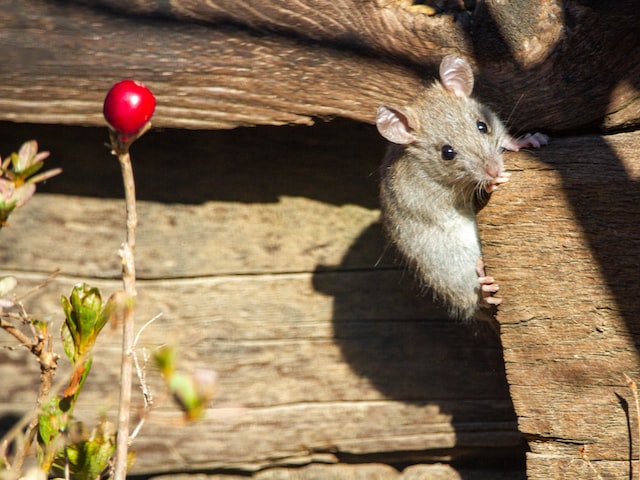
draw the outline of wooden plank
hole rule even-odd
[[[474,470],[458,470],[446,464],[429,464],[413,465],[406,468],[401,472],[387,465],[381,464],[363,464],[359,465],[339,464],[327,465],[317,464],[294,468],[275,468],[256,472],[251,478],[258,480],[316,480],[320,479],[351,480],[425,480],[458,480],[462,479],[475,480],[516,480],[523,478],[513,471],[480,469]],[[248,477],[240,476],[221,474],[207,475],[203,474],[177,475],[173,474],[169,476],[154,476],[150,480],[224,480],[242,480]]]
[[[352,269],[391,265],[392,258],[383,255],[381,230],[373,225],[377,222],[377,165],[383,153],[383,144],[373,127],[341,122],[317,126],[314,130],[270,128],[198,133],[154,131],[133,146],[133,158],[139,201],[138,275],[145,278],[177,278],[199,275],[310,271],[323,267]],[[59,268],[64,272],[92,277],[119,277],[120,267],[116,252],[123,240],[123,206],[118,162],[103,146],[107,129],[17,127],[7,123],[0,125],[0,143],[17,149],[22,141],[37,137],[42,149],[51,150],[50,165],[63,168],[64,173],[41,188],[41,193],[11,218],[12,227],[4,229],[0,262],[6,268],[28,268],[40,272]],[[357,249],[348,249],[357,236],[364,235]],[[56,202],[58,192],[75,195]],[[42,236],[43,225],[56,225]],[[360,158],[356,165],[344,159]]]
[[[245,1],[196,1],[186,2],[104,0],[100,3],[122,9],[129,16],[114,11],[72,3],[41,0],[2,0],[0,72],[0,119],[44,123],[103,124],[101,104],[108,87],[125,76],[146,82],[158,96],[157,125],[187,128],[229,128],[246,125],[312,124],[317,118],[340,116],[373,123],[376,109],[381,103],[403,104],[415,96],[426,78],[433,78],[441,56],[458,51],[477,65],[478,79],[476,93],[499,112],[516,132],[542,128],[556,131],[594,125],[612,129],[637,125],[640,118],[637,82],[640,70],[636,9],[626,1],[616,3],[616,8],[600,8],[577,1],[518,0],[506,3],[496,0],[477,2],[474,10],[431,16],[424,14],[425,7],[402,1],[363,2],[354,0],[301,2],[261,1],[259,9]],[[146,14],[167,15],[182,22],[151,17]]]
[[[213,29],[200,25],[155,19],[130,18],[69,3],[29,0],[29,9],[23,1],[4,0],[0,5],[7,14],[1,18],[0,41],[3,45],[0,75],[0,119],[27,122],[103,125],[102,104],[105,94],[113,83],[124,77],[132,77],[147,84],[158,98],[158,105],[154,121],[157,126],[217,129],[251,125],[311,124],[319,117],[368,118],[372,124],[376,108],[386,98],[385,85],[406,85],[410,88],[397,94],[397,100],[408,100],[421,83],[419,76],[407,68],[384,59],[367,58],[346,50],[318,47],[311,49],[305,40],[271,38],[263,33],[223,26]],[[28,86],[23,82],[26,74],[30,78]]]
[[[312,274],[280,275],[144,282],[139,286],[139,324],[160,310],[165,314],[144,332],[141,345],[152,348],[169,340],[179,347],[184,367],[214,367],[220,375],[217,400],[203,422],[179,428],[167,428],[179,420],[179,414],[167,403],[154,411],[135,447],[139,454],[135,472],[183,469],[256,469],[271,465],[274,460],[290,462],[302,455],[312,461],[312,452],[335,452],[357,456],[385,452],[391,458],[402,459],[409,451],[415,459],[428,460],[491,447],[517,450],[521,437],[515,430],[503,377],[497,373],[501,369],[500,349],[489,331],[480,336],[463,326],[426,318],[424,305],[402,288],[398,271],[335,273],[325,282],[342,287],[347,294],[341,297],[317,294]],[[97,412],[112,411],[117,399],[120,338],[113,331],[105,335],[95,353],[94,371],[77,414],[93,422]],[[13,379],[0,396],[3,413],[21,411],[32,399],[32,387],[38,376],[33,364],[24,364],[25,351],[2,352],[0,376]],[[35,316],[59,322],[59,293],[67,293],[77,279],[61,278],[29,299],[28,305]],[[118,281],[97,282],[107,293],[118,287]],[[43,277],[19,275],[27,288]],[[162,392],[156,380],[150,383],[156,392]]]
[[[378,222],[375,170],[382,148],[371,128],[343,121],[309,128],[267,128],[221,132],[156,132],[135,145],[133,155],[142,198],[138,267],[144,274],[138,285],[137,324],[163,313],[142,335],[140,345],[150,349],[169,340],[178,344],[183,367],[213,367],[220,376],[216,399],[202,422],[185,427],[177,410],[164,398],[158,377],[151,368],[148,377],[158,402],[134,446],[139,455],[133,473],[168,474],[175,471],[238,472],[248,475],[263,469],[321,464],[374,463],[397,465],[454,460],[473,463],[483,458],[512,464],[523,458],[523,447],[506,385],[499,342],[491,330],[450,322],[430,300],[417,294],[408,275],[392,266],[390,254],[376,266],[385,249]],[[117,250],[122,240],[122,204],[115,160],[99,149],[105,130],[1,124],[0,139],[39,138],[66,170],[10,219],[11,226],[1,231],[0,274],[16,274],[23,292],[40,283],[55,267],[63,270],[56,280],[28,298],[26,307],[39,318],[52,321],[55,332],[61,320],[60,294],[68,294],[74,283],[85,280],[102,288],[106,296],[121,286],[117,276]],[[107,331],[101,338],[78,415],[92,425],[101,412],[112,414],[117,398],[120,341],[118,331]],[[37,368],[24,351],[0,349],[0,419],[14,418],[33,402]],[[0,335],[0,346],[15,345],[6,335]],[[178,155],[169,145],[184,145]]]
[[[533,154],[508,155],[507,164],[513,176],[509,184],[498,190],[481,214],[482,235],[485,242],[485,255],[491,274],[498,278],[504,300],[498,316],[509,384],[521,430],[529,440],[528,473],[530,479],[565,478],[586,478],[592,467],[580,456],[579,447],[583,448],[603,478],[629,478],[632,464],[638,460],[637,415],[624,373],[637,381],[640,376],[637,342],[639,310],[637,302],[640,280],[637,252],[640,244],[637,225],[640,164],[636,153],[640,145],[640,135],[636,132],[606,137],[588,136],[554,140],[549,147]]]

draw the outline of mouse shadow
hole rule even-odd
[[[319,266],[314,273],[313,283],[316,290],[333,297],[333,335],[346,363],[359,376],[365,378],[387,398],[420,406],[436,405],[440,413],[449,416],[456,435],[455,447],[446,453],[454,458],[453,463],[478,462],[481,457],[485,465],[524,470],[525,443],[517,429],[517,423],[507,384],[500,341],[494,331],[485,323],[461,323],[447,318],[446,312],[428,296],[417,291],[412,276],[405,270],[393,267],[395,258],[378,260],[386,242],[381,225],[376,222],[364,230],[346,253],[340,266]],[[425,451],[413,454],[432,461],[443,452]],[[366,262],[378,268],[353,270],[354,258],[357,263]],[[387,252],[384,257],[395,257],[395,252]]]

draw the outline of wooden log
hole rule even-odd
[[[104,9],[86,7],[75,3],[28,0],[29,9],[24,2],[1,0],[4,14],[0,20],[1,63],[0,78],[0,120],[102,125],[101,103],[110,85],[123,77],[134,77],[148,84],[159,98],[156,125],[192,128],[230,128],[242,125],[312,123],[318,118],[340,116],[371,123],[380,103],[406,103],[432,77],[443,54],[459,53],[474,63],[478,76],[476,94],[507,119],[515,134],[534,129],[565,130],[582,127],[629,128],[640,122],[640,103],[637,95],[640,64],[637,30],[638,14],[634,3],[626,0],[599,7],[580,1],[522,0],[512,2],[482,1],[471,11],[429,16],[420,7],[405,1],[360,2],[355,0],[300,2],[261,1],[259,9],[245,1],[206,1],[174,2],[102,0],[101,4],[122,9],[128,16]],[[182,22],[134,15],[130,12],[170,16]]]
[[[412,465],[401,472],[387,465],[381,464],[370,464],[354,465],[340,464],[330,465],[314,464],[293,469],[289,468],[275,468],[257,472],[252,478],[256,480],[306,480],[329,479],[352,480],[367,480],[371,479],[380,480],[459,480],[463,479],[478,480],[513,480],[521,478],[512,471],[483,469],[471,470],[457,470],[446,464],[432,464]],[[177,475],[173,474],[169,476],[154,476],[149,480],[245,480],[247,476],[218,474],[211,475],[203,474],[195,474]]]
[[[171,341],[178,346],[182,368],[213,367],[219,374],[216,398],[203,421],[188,426],[166,396],[156,371],[149,367],[147,378],[157,402],[133,447],[138,456],[132,473],[174,476],[177,472],[274,476],[285,469],[293,475],[312,475],[324,465],[335,466],[335,477],[364,475],[423,463],[448,462],[446,480],[459,478],[459,469],[476,470],[475,463],[495,469],[506,462],[521,477],[524,452],[507,389],[499,343],[492,331],[449,321],[429,299],[417,295],[409,276],[392,265],[378,224],[376,168],[384,149],[373,127],[344,121],[303,128],[272,127],[216,132],[163,131],[149,133],[132,148],[134,167],[139,186],[140,219],[137,261],[139,279],[136,316],[138,326],[162,311],[162,315],[142,333],[138,351]],[[56,280],[24,300],[29,311],[58,330],[62,315],[59,303],[77,281],[86,281],[101,288],[106,296],[121,287],[117,275],[117,250],[123,239],[124,214],[116,162],[101,145],[106,129],[0,124],[0,145],[35,137],[51,154],[51,165],[62,166],[64,173],[42,187],[32,200],[10,217],[10,226],[0,230],[0,275],[15,274],[22,294],[38,284],[55,268],[62,269]],[[107,330],[99,339],[92,370],[76,412],[91,427],[102,413],[113,416],[117,396],[120,332]],[[0,349],[0,426],[25,413],[34,402],[38,370],[26,351]],[[0,331],[0,346],[15,346],[15,342]],[[385,464],[368,470],[355,464]],[[137,397],[136,416],[142,399]]]
[[[385,90],[388,85],[407,85],[407,90],[396,95],[398,101],[408,101],[421,83],[419,76],[407,68],[383,59],[364,58],[352,52],[319,46],[312,48],[306,41],[268,36],[231,27],[210,28],[161,20],[127,18],[83,7],[77,4],[29,0],[29,7],[0,4],[10,13],[0,19],[0,41],[3,45],[0,90],[0,120],[89,125],[103,125],[102,104],[105,94],[113,83],[124,77],[132,77],[147,84],[157,96],[158,104],[154,125],[187,128],[223,129],[251,125],[311,124],[319,117],[373,118],[377,107],[387,97]]]
[[[635,132],[609,136],[586,136],[553,140],[549,146],[532,154],[507,155],[507,165],[513,176],[510,182],[498,190],[480,216],[485,258],[491,274],[498,277],[504,299],[498,314],[507,375],[520,429],[528,440],[531,451],[528,455],[527,470],[529,479],[569,478],[611,478],[630,478],[632,471],[637,473],[640,439],[637,434],[638,414],[625,374],[637,382],[640,377],[638,355],[640,266],[637,254],[640,244],[637,222],[640,200],[638,188],[640,133]]]

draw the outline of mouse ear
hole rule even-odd
[[[448,55],[442,59],[439,71],[441,82],[446,89],[459,97],[469,97],[473,89],[474,81],[473,72],[468,62],[464,59],[455,55]]]
[[[381,105],[377,110],[376,121],[376,125],[379,132],[382,136],[393,143],[406,145],[415,142],[416,138],[415,134],[416,124],[413,114],[409,111],[405,112],[395,107],[385,105]]]

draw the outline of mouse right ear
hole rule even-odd
[[[442,60],[439,71],[441,82],[447,91],[451,92],[459,97],[469,97],[472,92],[474,84],[474,78],[472,69],[468,62],[464,59],[455,55],[447,55]]]
[[[398,144],[405,145],[415,142],[416,138],[415,131],[416,127],[414,119],[410,112],[406,113],[397,108],[385,105],[381,105],[377,110],[376,121],[376,125],[379,132],[383,137],[391,142]]]

